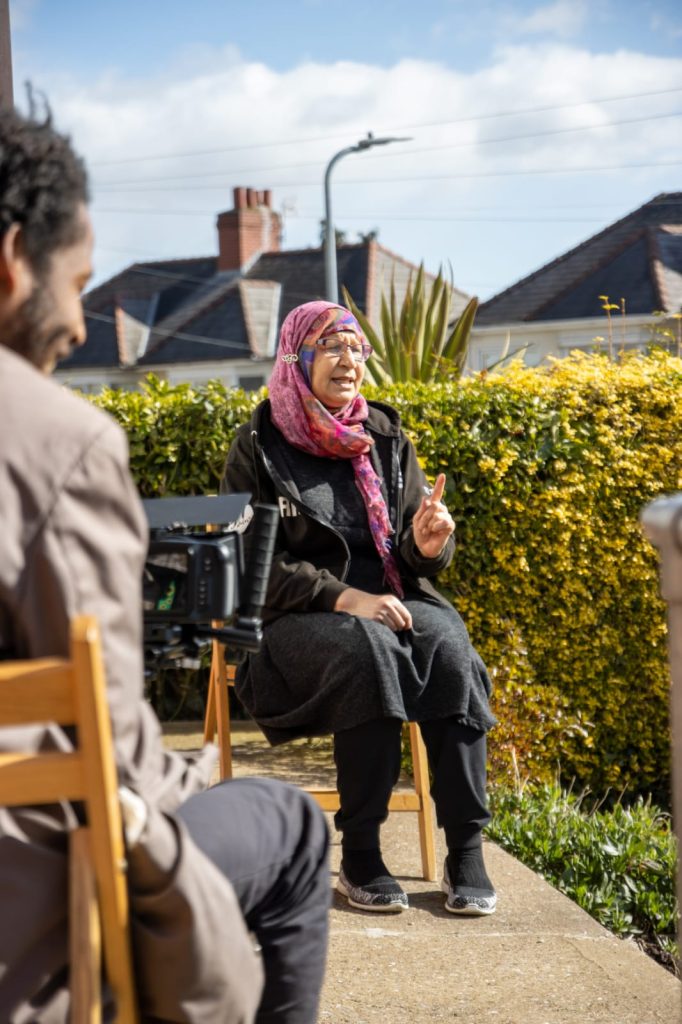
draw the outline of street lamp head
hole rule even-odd
[[[326,168],[324,180],[325,196],[325,240],[324,244],[325,256],[325,278],[327,299],[334,303],[338,303],[338,287],[336,261],[336,245],[331,212],[331,191],[330,182],[332,169],[339,160],[345,156],[354,152],[364,151],[378,145],[383,145],[395,142],[410,141],[410,137],[385,137],[375,138],[372,133],[368,132],[367,137],[359,141],[356,145],[345,148],[336,153],[329,162]]]
[[[354,148],[357,151],[365,150],[377,145],[381,145],[403,141],[411,141],[413,137],[381,137],[377,138],[370,132],[368,132],[367,137],[360,140]]]

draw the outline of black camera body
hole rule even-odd
[[[145,567],[143,607],[146,621],[189,623],[201,624],[212,621],[229,619],[239,602],[239,584],[244,571],[242,546],[238,535],[217,536],[207,533],[193,533],[190,537],[161,531],[152,537]]]
[[[257,505],[251,510],[248,493],[218,497],[174,498],[143,501],[150,528],[150,539],[143,580],[144,647],[146,664],[156,667],[179,658],[196,658],[202,646],[215,638],[238,651],[256,651],[262,639],[261,611],[266,591],[279,516],[275,506]],[[242,533],[248,524],[250,528],[248,561],[245,557]]]

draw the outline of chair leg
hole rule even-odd
[[[389,806],[391,810],[417,810],[423,878],[428,881],[434,881],[436,877],[436,861],[434,837],[434,816],[430,793],[428,764],[426,751],[419,727],[416,723],[410,723],[409,727],[414,773],[415,792],[392,795]],[[214,640],[213,647],[204,733],[205,742],[212,741],[217,731],[220,754],[220,776],[222,780],[232,778],[231,726],[229,704],[228,681],[233,682],[233,667],[226,667],[224,646]],[[339,797],[336,791],[308,790],[324,811],[336,811],[339,807]]]
[[[219,750],[219,767],[221,780],[232,778],[231,733],[229,705],[229,697],[227,691],[227,677],[225,659],[225,646],[216,640],[212,640],[212,654],[208,696],[204,730],[204,742],[212,742],[217,730]],[[206,529],[208,533],[217,531],[220,527],[215,524],[207,524]],[[214,620],[212,626],[219,627],[224,624]]]
[[[78,828],[70,834],[69,878],[69,935],[71,1020],[80,1024],[101,1024],[101,984],[102,952],[101,933],[94,872],[92,865],[87,828]]]
[[[218,641],[213,641],[203,738],[205,743],[213,742],[217,736],[219,751],[219,768],[221,781],[232,777],[231,732],[227,671],[225,663],[225,648]]]
[[[220,755],[219,759],[221,780],[232,778],[231,728],[227,674],[224,645],[214,641],[213,646],[211,675],[214,691],[214,702]]]
[[[205,744],[213,742],[215,737],[217,725],[213,659],[212,659],[207,694],[207,700],[204,724],[204,730],[203,739]]]
[[[425,880],[433,882],[436,878],[436,861],[434,837],[434,816],[430,793],[428,761],[425,747],[418,724],[410,721],[409,726],[414,775],[415,790],[419,799],[418,821],[423,875]]]
[[[82,634],[77,631],[79,620],[75,621],[72,646],[74,670],[75,701],[79,713],[78,732],[84,759],[87,765],[85,789],[87,800],[89,846],[97,892],[106,976],[115,994],[118,1024],[139,1024],[140,1017],[136,1001],[130,930],[130,918],[121,814],[116,794],[117,781],[111,731],[108,725],[104,671],[96,623],[85,618]]]

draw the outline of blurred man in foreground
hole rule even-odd
[[[46,375],[86,337],[80,294],[91,275],[92,234],[85,169],[68,142],[45,121],[0,111],[0,658],[23,658],[67,654],[69,619],[82,612],[97,616],[101,629],[117,767],[124,798],[135,959],[142,1018],[147,1021],[315,1024],[325,956],[329,883],[326,869],[327,831],[318,807],[300,790],[270,781],[247,779],[206,789],[212,766],[212,750],[191,761],[163,749],[159,724],[143,696],[141,583],[147,540],[144,516],[128,470],[126,441],[120,428],[106,415],[52,382]],[[66,831],[76,823],[72,807],[64,803],[49,814],[29,808],[0,811],[0,1021],[63,1022],[68,1020]],[[35,749],[69,744],[62,730],[49,726],[32,731]],[[0,729],[0,751],[12,751],[18,736]]]

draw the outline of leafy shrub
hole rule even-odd
[[[458,549],[451,567],[440,576],[440,588],[454,600],[497,683],[494,706],[501,723],[490,739],[498,770],[513,776],[514,760],[521,775],[550,780],[559,765],[566,779],[575,777],[598,793],[608,789],[653,790],[663,802],[669,773],[668,690],[665,608],[659,595],[657,555],[642,533],[637,519],[644,505],[661,494],[682,489],[682,442],[678,426],[682,412],[682,361],[661,354],[611,363],[604,357],[574,355],[542,370],[515,365],[499,375],[467,378],[456,387],[412,384],[385,388],[380,396],[398,407],[430,476],[442,471],[449,475],[445,499],[457,524]]]
[[[563,793],[556,784],[516,790],[493,788],[491,795],[493,819],[487,830],[491,838],[573,900],[604,926],[619,936],[634,938],[643,949],[673,970],[677,954],[676,938],[677,912],[675,896],[676,850],[669,816],[641,798],[627,808],[617,804],[610,812],[586,808],[587,798]]]
[[[129,443],[131,471],[143,498],[216,493],[229,446],[238,426],[247,421],[254,407],[266,395],[264,390],[247,393],[239,389],[228,391],[220,381],[212,381],[198,389],[187,384],[171,385],[149,374],[143,390],[129,391],[107,388],[91,400],[115,417],[127,433]]]
[[[438,583],[458,607],[495,680],[494,709],[500,721],[489,742],[493,771],[498,776],[551,780],[558,770],[595,790],[655,791],[663,801],[669,772],[668,691],[665,608],[659,596],[657,555],[641,533],[637,517],[645,504],[662,493],[682,489],[682,361],[662,354],[613,363],[601,356],[574,356],[540,370],[514,365],[501,374],[468,378],[455,384],[403,383],[365,391],[398,407],[429,476],[444,470],[448,477],[446,500],[457,523],[458,549],[453,563]],[[171,386],[152,379],[143,393],[106,392],[96,400],[116,416],[129,434],[133,472],[143,495],[210,493],[217,489],[223,461],[237,425],[245,421],[262,395],[226,390],[217,383],[198,389]]]
[[[432,282],[427,296],[423,265],[420,265],[415,281],[409,281],[400,310],[397,309],[395,290],[392,281],[389,299],[382,293],[380,323],[376,329],[358,307],[346,289],[342,289],[345,303],[355,315],[374,351],[367,364],[367,372],[374,382],[381,385],[388,381],[451,381],[460,377],[466,360],[471,333],[478,304],[476,296],[470,299],[453,325],[449,323],[454,287],[440,272]]]

